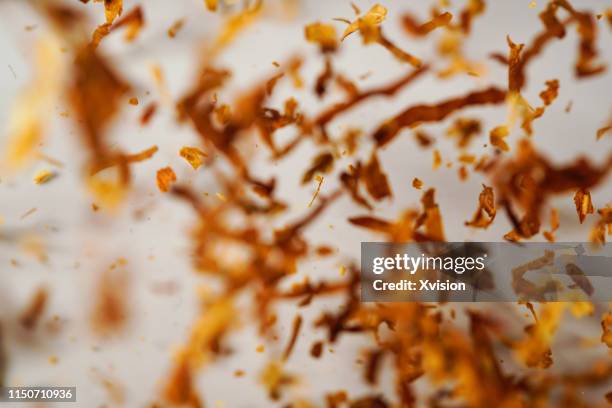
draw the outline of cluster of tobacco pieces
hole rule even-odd
[[[424,61],[401,47],[383,29],[388,10],[378,3],[365,12],[353,5],[356,18],[308,24],[304,29],[305,40],[317,46],[323,69],[311,86],[318,99],[339,88],[345,98],[313,115],[304,113],[297,98],[288,98],[280,109],[269,105],[279,83],[303,89],[302,56],[274,63],[275,73],[243,92],[233,104],[221,103],[217,94],[235,73],[219,65],[215,57],[263,13],[266,5],[258,0],[240,6],[206,0],[207,9],[229,14],[189,90],[174,105],[179,123],[193,128],[200,140],[200,146],[177,146],[177,153],[196,171],[212,172],[223,187],[215,201],[205,200],[203,193],[182,182],[171,166],[160,168],[155,176],[159,190],[190,205],[198,222],[193,229],[193,263],[198,272],[218,282],[220,290],[206,294],[191,333],[175,357],[172,368],[152,406],[202,406],[207,390],[194,386],[199,370],[228,353],[225,343],[239,323],[238,296],[250,295],[261,338],[277,338],[278,322],[275,306],[280,302],[295,303],[296,313],[282,354],[268,364],[259,377],[270,398],[293,408],[316,406],[364,408],[425,405],[436,406],[603,406],[605,397],[584,392],[612,381],[612,362],[603,360],[587,370],[559,373],[549,369],[555,359],[550,347],[566,310],[579,317],[596,313],[595,305],[558,303],[526,304],[535,319],[520,334],[512,334],[489,312],[468,310],[466,324],[455,323],[455,311],[440,303],[366,304],[359,301],[359,271],[354,265],[344,267],[337,279],[286,285],[306,258],[334,256],[334,249],[307,241],[303,233],[336,199],[347,195],[362,212],[347,217],[352,225],[372,231],[390,242],[446,241],[442,216],[434,187],[424,190],[419,207],[408,208],[393,220],[374,213],[376,203],[393,197],[393,190],[378,151],[410,133],[424,150],[435,142],[425,126],[454,117],[447,131],[460,152],[460,180],[467,180],[470,168],[487,176],[472,219],[460,221],[470,228],[487,228],[504,213],[512,226],[504,238],[513,242],[533,238],[542,230],[543,217],[550,213],[550,227],[542,237],[553,242],[559,225],[558,212],[547,205],[554,194],[573,194],[580,223],[596,211],[589,190],[605,182],[612,166],[612,153],[603,164],[594,164],[584,156],[565,164],[554,164],[533,146],[534,124],[556,100],[561,85],[557,79],[547,80],[535,108],[522,95],[530,63],[549,45],[564,38],[568,29],[576,28],[580,39],[573,71],[578,78],[605,74],[606,66],[598,60],[597,27],[602,15],[575,9],[567,0],[550,0],[539,15],[542,27],[529,44],[516,44],[507,36],[507,52],[493,52],[490,59],[508,68],[508,83],[479,88],[432,103],[406,106],[396,115],[380,118],[380,124],[369,134],[355,127],[335,135],[330,124],[352,110],[376,98],[390,98],[430,74],[442,80],[458,75],[480,76],[482,64],[469,59],[462,51],[475,21],[487,11],[483,0],[469,0],[456,16],[449,12],[446,0],[431,9],[431,20],[422,22],[408,12],[400,17],[404,34],[416,42],[435,36],[438,61]],[[7,160],[17,166],[42,157],[37,150],[47,118],[44,112],[57,89],[46,82],[61,83],[88,152],[85,179],[94,196],[94,210],[122,203],[131,184],[131,167],[156,155],[157,145],[132,154],[121,150],[110,142],[110,126],[128,99],[133,106],[140,102],[130,94],[133,88],[101,53],[107,37],[123,30],[126,41],[134,41],[146,26],[146,4],[123,13],[122,0],[104,0],[105,21],[93,31],[80,8],[60,2],[32,2],[68,50],[65,82],[57,73],[63,67],[52,50],[41,47],[42,60],[32,87],[19,104],[32,108],[16,122]],[[368,394],[340,389],[308,400],[290,400],[288,392],[300,376],[285,369],[302,331],[308,328],[324,334],[326,338],[311,345],[311,358],[322,359],[325,346],[339,343],[344,336],[366,336],[372,341],[364,366],[364,383],[377,385],[382,364],[394,368],[395,395]],[[278,194],[275,178],[261,179],[252,169],[251,158],[240,149],[241,142],[258,136],[274,160],[287,159],[301,143],[312,143],[319,151],[307,165],[292,157],[296,166],[304,165],[302,184],[317,187],[306,213],[271,233],[267,227],[289,208]],[[365,45],[382,47],[406,68],[406,74],[380,87],[362,90],[354,80],[337,71],[334,62],[344,42],[359,40]],[[96,332],[120,331],[126,318],[117,278],[110,275],[101,280],[99,301],[93,316]],[[484,131],[480,119],[461,115],[464,109],[487,105],[506,107],[512,112],[508,121],[488,131],[492,154],[478,157],[465,150]],[[328,295],[345,299],[340,310],[323,312],[314,322],[306,322],[299,310]],[[612,230],[612,206],[598,207],[590,241],[602,245]],[[38,292],[22,317],[23,326],[33,328],[45,307],[47,292]],[[612,348],[612,311],[601,316],[601,342]],[[522,369],[509,373],[500,362],[500,348],[513,355]],[[143,108],[140,124],[146,128],[162,104],[153,102]],[[187,20],[168,21],[167,36],[177,41]],[[524,135],[513,152],[506,140],[517,121]],[[293,139],[279,145],[275,132],[285,128],[296,130]],[[160,68],[153,73],[163,99],[169,99]],[[429,395],[417,395],[414,383],[422,379],[431,385]],[[324,194],[324,181],[337,176],[340,187]],[[0,329],[0,385],[6,359]],[[239,250],[245,257],[230,260],[224,247]],[[352,165],[338,170],[339,158],[352,158]],[[434,169],[442,164],[439,150],[433,151]],[[611,126],[598,130],[597,139],[603,139]],[[420,190],[424,183],[415,176],[412,185]],[[335,29],[340,22],[347,25],[342,35]],[[536,376],[527,368],[540,368]]]

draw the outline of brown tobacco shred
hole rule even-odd
[[[386,17],[387,13],[387,9],[383,6],[379,4],[375,4],[364,16],[349,24],[342,36],[341,40],[343,40],[352,33],[362,29],[369,30],[377,26],[383,22]]]
[[[297,315],[294,319],[292,329],[291,336],[286,348],[283,353],[283,361],[287,361],[289,358],[292,352],[296,342],[299,335],[300,330],[302,326],[303,320],[301,315]]]
[[[544,105],[534,109],[528,106],[528,105],[519,94],[516,101],[516,102],[523,117],[521,128],[526,131],[527,135],[533,135],[532,122],[543,115],[548,105],[549,105],[555,100],[558,95],[559,85],[559,81],[554,79],[545,82],[546,89],[540,93],[540,97],[543,101]]]
[[[68,91],[71,104],[77,120],[82,130],[81,134],[90,153],[89,163],[90,173],[94,173],[110,165],[118,165],[121,186],[128,186],[130,179],[130,170],[128,164],[121,153],[112,153],[105,139],[105,133],[111,122],[118,112],[122,97],[129,88],[97,53],[93,48],[87,46],[77,51],[73,69],[73,77]]]
[[[559,217],[557,209],[553,208],[551,211],[550,220],[550,230],[548,231],[544,231],[543,234],[547,241],[551,242],[555,242],[555,238],[554,233],[559,227]]]
[[[398,47],[392,42],[383,34],[382,30],[379,26],[377,29],[377,38],[376,42],[385,48],[398,60],[402,62],[406,62],[416,68],[422,67],[422,61],[418,58],[407,52]]]
[[[111,32],[119,28],[126,27],[125,39],[129,42],[134,40],[138,35],[145,23],[144,14],[142,9],[139,5],[132,10],[120,19],[115,22],[111,28]]]
[[[115,333],[124,328],[127,322],[128,314],[127,299],[127,275],[124,270],[118,269],[113,265],[110,269],[106,270],[101,276],[96,289],[97,293],[95,294],[94,305],[91,316],[91,324],[93,329],[97,334],[104,335]]]
[[[524,47],[524,44],[515,44],[508,35],[506,38],[510,51],[508,57],[508,88],[509,92],[519,93],[523,84],[524,80],[521,75],[523,75],[521,71],[522,67],[520,64],[521,60],[521,53]]]
[[[365,381],[369,384],[376,385],[378,381],[378,375],[380,368],[381,359],[384,354],[384,350],[372,350],[368,352],[367,362],[365,368]]]
[[[328,152],[323,152],[314,158],[310,168],[305,172],[301,180],[302,184],[308,183],[314,179],[317,174],[322,173],[326,173],[332,170],[334,162],[334,158],[332,154]]]
[[[498,126],[490,131],[490,143],[494,146],[498,148],[503,151],[509,151],[510,149],[508,145],[505,141],[505,139],[509,134],[509,130],[507,126]]]
[[[423,23],[418,23],[415,18],[415,17],[409,14],[404,14],[402,17],[402,24],[404,29],[410,34],[418,37],[425,36],[437,28],[448,26],[451,22],[453,16],[451,13],[445,12],[433,17],[430,21]]]
[[[322,73],[317,77],[315,85],[315,91],[316,95],[320,98],[324,96],[327,90],[330,81],[334,75],[334,73],[332,65],[331,58],[327,57],[325,60],[325,67]]]
[[[481,124],[479,120],[471,118],[457,118],[453,123],[447,131],[447,133],[449,136],[457,139],[457,147],[462,148],[467,148],[470,144],[473,139],[480,134],[481,130]]]
[[[540,228],[540,213],[549,196],[593,187],[602,181],[612,168],[612,156],[599,168],[592,165],[586,158],[580,157],[570,164],[563,166],[556,166],[551,163],[534,149],[528,140],[522,139],[519,144],[519,148],[516,157],[496,165],[492,170],[494,185],[502,206],[506,211],[515,231],[520,237],[529,238],[538,232]],[[512,205],[518,205],[524,212],[522,217],[517,216]]]
[[[539,94],[540,97],[544,103],[545,107],[549,105],[556,99],[558,95],[559,85],[559,81],[555,79],[544,82],[547,88]]]
[[[192,167],[196,171],[204,162],[204,160],[208,155],[197,147],[192,147],[184,146],[179,152],[180,156],[184,158]]]
[[[574,201],[577,213],[581,224],[585,221],[584,220],[588,214],[591,214],[595,211],[592,204],[590,192],[584,189],[579,189],[574,196]]]
[[[468,179],[469,175],[467,168],[465,166],[461,166],[458,171],[458,175],[460,180],[462,181],[466,181]]]
[[[421,189],[423,185],[423,183],[420,179],[416,178],[414,178],[412,182],[412,186],[416,189]]]
[[[557,5],[553,2],[550,2],[539,16],[544,25],[544,30],[536,35],[529,46],[523,52],[519,60],[516,61],[516,66],[512,67],[512,73],[511,75],[513,84],[512,89],[515,91],[520,91],[526,83],[525,70],[528,63],[535,57],[539,55],[547,44],[555,38],[560,39],[565,36],[565,24],[560,22],[556,16]],[[508,43],[511,43],[508,36]],[[512,45],[511,52],[512,54]]]
[[[442,164],[442,158],[439,150],[437,149],[436,148],[433,152],[433,161],[432,166],[433,170],[437,170]]]
[[[20,216],[20,220],[23,220],[34,213],[38,210],[37,208],[33,207],[25,212]]]
[[[142,7],[138,6],[114,23],[112,20],[105,23],[97,27],[97,28],[92,35],[92,39],[91,44],[94,48],[98,46],[104,37],[116,30],[122,28],[126,28],[125,36],[125,40],[129,42],[135,40],[145,23]]]
[[[414,133],[415,137],[418,143],[421,147],[428,147],[435,143],[435,141],[431,136],[424,132],[419,130]]]
[[[612,130],[612,125],[608,125],[597,130],[596,135],[597,140],[600,140],[604,135]]]
[[[46,306],[48,302],[48,291],[44,288],[39,288],[34,294],[31,299],[28,305],[21,314],[19,319],[20,325],[26,329],[31,330],[35,328],[40,320],[45,310]]]
[[[208,10],[213,12],[217,10],[218,4],[218,0],[204,0],[204,2]]]
[[[346,101],[332,106],[320,113],[314,121],[314,122],[325,134],[325,126],[334,119],[344,112],[375,96],[383,96],[390,97],[395,95],[400,90],[427,72],[428,68],[426,65],[409,73],[405,76],[396,81],[393,82],[386,86],[359,93],[355,95]]]
[[[363,168],[361,175],[368,193],[376,200],[379,201],[384,198],[392,196],[391,188],[386,175],[381,168],[376,152],[373,152],[368,163]]]
[[[111,23],[119,16],[120,16],[123,10],[123,0],[104,0],[105,15],[107,23]]]
[[[597,30],[594,16],[588,12],[579,12],[575,10],[567,0],[558,0],[557,4],[567,10],[578,26],[577,31],[580,37],[580,41],[578,51],[578,58],[575,64],[575,72],[578,77],[586,77],[602,73],[606,70],[606,64],[596,64],[594,60],[596,59],[598,54],[595,45]]]
[[[370,210],[373,208],[366,198],[362,196],[359,190],[359,183],[362,172],[361,164],[358,162],[355,167],[351,167],[350,171],[346,172],[342,172],[340,176],[340,180],[344,188],[350,193],[351,197],[355,203],[365,208]]]
[[[494,221],[496,214],[495,196],[492,188],[483,184],[483,190],[480,194],[478,207],[471,221],[466,221],[465,225],[477,228],[487,228]]]
[[[403,111],[403,112],[388,120],[374,132],[373,137],[378,146],[383,146],[392,141],[403,128],[408,127],[417,123],[441,121],[453,112],[463,108],[475,105],[498,104],[505,102],[506,93],[500,89],[495,87],[491,87],[481,91],[476,91],[462,97],[453,98],[435,105],[415,105]]]
[[[594,288],[588,278],[582,270],[576,265],[572,263],[565,264],[565,270],[575,284],[583,290],[587,295],[591,296],[594,292]]]
[[[141,126],[147,126],[155,114],[158,106],[156,102],[150,102],[144,109],[142,114],[140,118],[140,122]]]
[[[461,11],[460,16],[460,21],[459,25],[464,33],[469,34],[471,29],[472,23],[474,18],[484,13],[485,9],[485,2],[482,0],[468,0],[465,8]]]
[[[389,232],[392,226],[390,222],[377,218],[369,216],[363,216],[359,217],[352,217],[347,220],[354,225],[369,229],[373,231],[385,233]]]
[[[168,28],[167,35],[171,38],[175,38],[178,33],[183,27],[185,23],[185,19],[181,17],[181,19],[176,20],[169,29]]]
[[[591,242],[598,244],[604,244],[606,241],[606,234],[612,235],[612,206],[608,206],[598,210],[598,214],[600,217],[596,224],[594,225],[590,235]]]
[[[379,4],[375,4],[366,14],[355,21],[349,24],[342,36],[341,41],[351,34],[357,31],[361,34],[364,44],[377,43],[385,48],[395,57],[400,61],[409,63],[416,68],[420,67],[422,64],[421,60],[406,52],[399,48],[384,35],[382,29],[379,25],[383,22],[387,14],[387,9]]]
[[[157,146],[153,146],[147,149],[146,149],[141,152],[133,154],[126,154],[120,153],[111,159],[107,159],[107,162],[101,161],[97,162],[90,170],[90,174],[94,175],[99,172],[110,167],[117,166],[121,168],[126,168],[128,164],[140,162],[147,160],[153,157],[157,152],[159,150]]]
[[[320,341],[318,341],[313,344],[310,350],[310,354],[313,358],[317,358],[317,359],[321,357],[323,350],[323,343]]]
[[[168,402],[174,404],[185,404],[193,408],[200,408],[204,406],[201,402],[193,385],[193,380],[191,370],[189,367],[189,362],[185,359],[183,359],[180,364],[176,365],[171,375],[172,381],[166,385],[164,392],[164,399]]]
[[[445,237],[440,209],[435,200],[435,189],[431,188],[424,193],[421,199],[421,202],[424,210],[416,221],[415,230],[422,226],[424,227],[425,236],[432,241],[445,241]]]
[[[326,400],[326,408],[339,408],[343,406],[347,402],[348,398],[347,392],[343,390],[335,392],[326,394],[325,398]]]
[[[524,278],[524,276],[527,272],[540,269],[544,267],[553,265],[555,256],[553,251],[545,250],[543,256],[516,267],[512,268],[512,286],[514,291],[519,297],[522,296],[532,299],[544,300],[544,293],[547,287],[540,287]]]
[[[285,74],[282,72],[278,74],[269,79],[266,84],[266,91],[268,95],[271,95],[279,79],[281,79]]]
[[[306,26],[304,33],[306,39],[310,42],[318,44],[322,53],[332,52],[336,50],[338,46],[337,35],[335,28],[331,25],[317,22]]]
[[[335,82],[340,89],[345,93],[348,98],[352,98],[359,94],[359,89],[355,82],[343,75],[338,73],[334,78]]]
[[[498,62],[503,65],[509,65],[509,62],[507,56],[501,53],[497,52],[494,52],[489,54],[489,58],[490,58]]]
[[[348,407],[351,408],[389,408],[391,405],[381,396],[369,396],[365,397],[352,401],[350,401]]]
[[[324,177],[322,176],[315,176],[316,181],[318,182],[317,185],[316,189],[311,200],[308,205],[308,207],[311,207],[315,200],[317,198],[322,186],[324,179]]]
[[[164,167],[166,168],[158,169],[156,177],[158,189],[162,192],[167,192],[170,190],[170,186],[175,182],[177,178],[175,173],[171,167]]]

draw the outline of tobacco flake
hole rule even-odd
[[[171,184],[175,182],[177,178],[175,173],[171,167],[166,167],[158,170],[156,178],[158,187],[161,192],[169,192]]]
[[[581,224],[585,221],[584,220],[588,214],[591,214],[595,211],[592,204],[590,192],[584,189],[579,189],[574,196],[574,201],[577,213]]]
[[[487,228],[494,221],[496,214],[495,196],[492,188],[483,184],[483,191],[480,193],[478,207],[471,221],[466,221],[465,225],[477,228]]]

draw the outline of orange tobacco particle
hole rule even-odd
[[[576,192],[574,197],[574,201],[575,205],[579,218],[581,225],[588,214],[593,214],[594,210],[591,199],[591,196],[589,191],[585,189],[581,189]]]
[[[386,197],[391,197],[392,195],[391,189],[388,181],[387,176],[381,168],[376,153],[373,152],[368,163],[364,166],[362,176],[368,193],[376,200],[380,200]]]
[[[173,184],[176,180],[176,175],[171,167],[166,167],[157,171],[157,175],[156,178],[158,187],[160,191],[164,192],[168,192],[170,188],[171,184]]]
[[[423,185],[423,182],[419,179],[415,177],[412,182],[412,186],[417,189],[421,189]]]
[[[457,147],[462,148],[468,147],[473,138],[479,135],[481,131],[481,124],[479,120],[470,118],[457,118],[453,123],[447,131],[447,135],[453,138],[457,138]]]
[[[156,112],[157,110],[157,103],[153,102],[150,102],[144,109],[142,114],[140,118],[140,122],[141,126],[145,126],[149,123]]]
[[[483,184],[483,191],[480,193],[478,207],[471,221],[466,221],[465,225],[477,228],[487,228],[494,220],[496,215],[495,196],[492,188]]]
[[[341,40],[342,41],[349,35],[356,31],[360,32],[364,44],[377,43],[385,48],[396,58],[400,61],[408,63],[417,68],[423,64],[420,59],[399,48],[384,35],[380,25],[385,19],[387,12],[386,8],[379,4],[375,4],[364,16],[359,18],[355,21],[350,23],[343,34]]]
[[[469,176],[469,174],[467,169],[465,165],[462,165],[458,170],[458,175],[460,180],[463,181],[467,180]]]
[[[328,152],[323,152],[314,158],[310,167],[304,174],[301,181],[303,185],[304,184],[309,182],[319,173],[326,173],[332,170],[334,163],[334,158],[332,154]]]
[[[216,11],[218,6],[218,0],[204,0],[206,7],[209,11]]]
[[[19,321],[22,326],[26,329],[30,330],[36,327],[37,324],[45,310],[46,306],[48,302],[48,291],[44,288],[39,288],[34,294],[25,310],[21,314]]]
[[[445,241],[445,237],[441,213],[438,205],[435,200],[435,189],[431,188],[422,195],[421,202],[424,209],[416,221],[415,226],[415,230],[422,226],[424,227],[426,239],[433,241]]]
[[[452,18],[452,14],[448,12],[444,12],[433,17],[433,19],[425,23],[419,24],[413,16],[409,14],[405,14],[402,18],[402,23],[405,30],[409,33],[415,36],[424,36],[428,34],[432,31],[440,27],[447,27],[450,25]]]
[[[597,140],[599,140],[607,133],[611,130],[612,130],[612,125],[608,125],[597,130],[596,135]]]
[[[555,238],[554,233],[559,227],[560,223],[559,222],[559,218],[558,211],[556,208],[552,208],[554,209],[551,209],[550,220],[550,230],[548,231],[544,231],[543,234],[546,239],[550,242],[555,242]]]
[[[539,94],[540,97],[544,103],[545,107],[549,105],[557,98],[559,89],[559,82],[556,78],[552,80],[545,81],[546,89]]]
[[[131,97],[129,100],[129,104],[132,105],[138,105],[139,103],[139,102],[138,98],[134,97]]]
[[[508,144],[504,140],[509,134],[509,130],[507,126],[498,126],[490,131],[490,141],[493,146],[497,147],[503,151],[510,151]]]
[[[179,153],[181,157],[182,157],[192,166],[195,171],[204,163],[204,158],[207,157],[207,154],[201,150],[195,147],[190,147],[186,146],[181,149]]]
[[[97,27],[92,36],[91,47],[96,48],[102,40],[105,37],[117,29],[125,27],[126,28],[125,35],[125,40],[128,42],[135,40],[145,23],[144,14],[141,7],[137,6],[123,17],[114,23],[107,18],[107,22]],[[122,12],[120,10],[117,16]]]
[[[56,173],[50,170],[46,169],[40,171],[35,174],[34,178],[34,182],[37,184],[43,184],[49,181],[55,177]]]
[[[441,165],[442,164],[442,160],[440,152],[437,148],[436,150],[433,151],[433,163],[432,167],[434,171],[435,170],[438,169]]]
[[[176,20],[168,30],[167,33],[170,38],[175,38],[178,33],[183,27],[185,22],[185,21],[186,20],[183,18]]]
[[[338,45],[337,38],[337,34],[334,26],[333,25],[317,22],[306,26],[304,30],[305,38],[310,42],[318,44],[322,52],[326,52],[335,51]]]
[[[383,22],[386,17],[387,13],[387,9],[383,6],[379,4],[375,4],[364,16],[349,24],[349,25],[345,30],[341,38],[342,41],[348,36],[354,32],[361,30],[365,30],[369,31],[376,27]]]
[[[125,36],[125,40],[129,42],[133,41],[137,37],[145,23],[144,14],[141,7],[137,6],[114,24],[111,28],[111,32],[118,28],[126,27]]]

